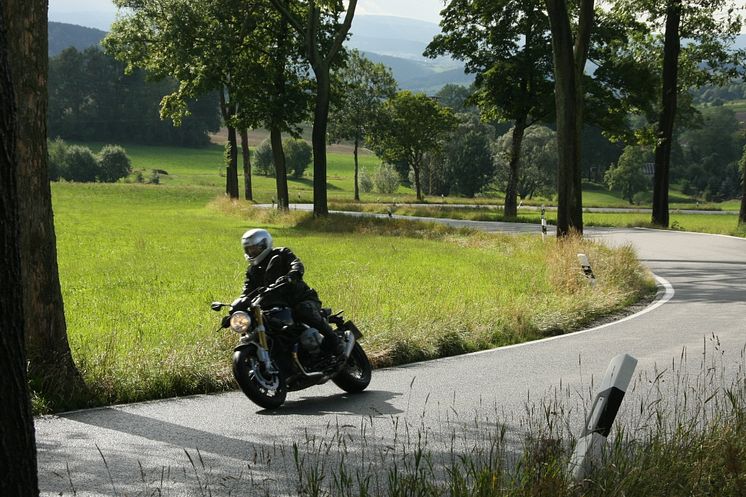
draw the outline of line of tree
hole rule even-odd
[[[192,147],[204,147],[210,143],[209,132],[218,130],[220,122],[218,114],[217,97],[212,95],[190,102],[191,115],[187,117],[176,127],[169,121],[160,119],[160,106],[162,97],[175,89],[176,84],[174,80],[149,81],[145,71],[138,69],[126,74],[124,64],[104,53],[98,47],[91,47],[81,52],[72,47],[49,59],[49,90],[48,131],[50,136],[69,140],[106,142],[126,140],[130,143],[169,145]]]

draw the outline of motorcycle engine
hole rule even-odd
[[[320,346],[323,341],[324,337],[317,329],[313,328],[308,328],[304,330],[300,336],[300,343],[303,348],[311,355],[317,355],[320,351]]]

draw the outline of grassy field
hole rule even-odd
[[[232,388],[229,366],[234,337],[225,332],[215,333],[220,316],[208,310],[211,300],[231,300],[240,292],[245,266],[238,240],[243,231],[255,225],[270,228],[280,245],[290,245],[307,265],[306,280],[318,290],[326,304],[345,310],[365,333],[365,346],[376,365],[388,365],[481,349],[569,331],[652,292],[655,286],[630,249],[611,251],[590,242],[575,240],[562,244],[542,243],[540,237],[493,236],[416,223],[336,218],[318,221],[299,211],[284,215],[216,197],[214,188],[204,185],[76,184],[64,183],[52,185],[61,279],[70,340],[74,356],[94,394],[92,404],[131,401]],[[575,253],[589,252],[600,283],[589,288],[578,269]]]

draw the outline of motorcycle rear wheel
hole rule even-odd
[[[245,395],[256,404],[267,409],[274,409],[280,407],[286,399],[287,391],[285,380],[279,369],[275,367],[276,372],[270,373],[265,370],[264,366],[250,349],[242,349],[233,353],[233,371],[234,377]]]
[[[372,373],[372,368],[365,352],[359,343],[355,343],[344,369],[331,379],[339,387],[349,393],[357,393],[363,391],[370,384]]]

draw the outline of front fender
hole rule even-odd
[[[247,349],[253,345],[258,349],[260,346],[256,332],[255,332],[250,335],[245,335],[241,336],[239,342],[234,349],[234,352],[236,352]]]

